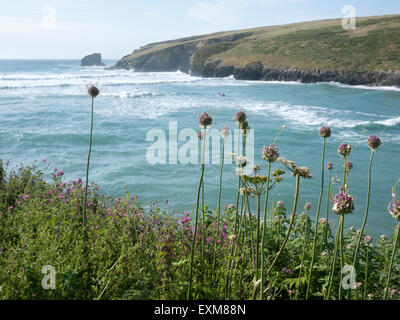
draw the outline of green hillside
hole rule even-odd
[[[188,46],[195,45],[196,49],[191,59],[191,65],[198,69],[203,68],[205,64],[217,60],[224,65],[232,65],[238,67],[242,67],[252,62],[258,61],[271,67],[295,68],[304,70],[313,69],[365,71],[388,70],[400,70],[400,15],[388,15],[384,16],[357,18],[356,30],[344,30],[341,25],[341,19],[325,20],[266,27],[217,33],[206,35],[150,44],[136,51],[120,60],[128,63],[156,54],[160,54],[167,49],[184,45]],[[235,38],[229,40],[229,36],[236,36]]]

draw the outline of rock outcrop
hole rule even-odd
[[[101,54],[99,53],[93,53],[93,54],[85,56],[82,60],[81,58],[81,66],[106,66],[102,63]]]
[[[371,72],[344,71],[315,69],[313,70],[303,70],[292,68],[288,69],[276,67],[270,67],[260,62],[251,63],[243,67],[237,67],[230,65],[225,65],[218,61],[213,61],[209,63],[206,63],[204,68],[201,73],[196,74],[205,77],[226,77],[232,75],[238,80],[252,80],[275,81],[299,81],[303,83],[332,82],[337,82],[350,85],[392,86],[400,86],[400,70],[390,71],[381,71],[379,70]]]

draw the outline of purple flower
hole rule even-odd
[[[211,125],[212,124],[212,120],[213,120],[209,114],[204,112],[204,113],[201,114],[199,118],[199,122],[202,127],[206,127]]]
[[[245,121],[246,119],[246,114],[241,110],[239,111],[235,114],[235,119],[237,123],[241,123]]]
[[[353,170],[353,166],[352,162],[347,162],[347,168],[346,168],[349,172],[352,168]]]
[[[368,145],[371,149],[371,150],[375,150],[376,149],[380,146],[381,142],[381,141],[378,136],[374,135],[371,135],[368,139],[367,143]]]
[[[348,144],[342,143],[338,148],[338,153],[342,156],[348,156],[351,152],[351,146]]]
[[[389,212],[392,216],[392,217],[398,221],[400,221],[400,200],[395,200],[392,205],[392,207],[389,211]]]
[[[88,93],[92,98],[96,98],[94,97],[98,96],[99,92],[99,90],[96,86],[92,85],[88,88]]]
[[[320,128],[319,133],[320,136],[325,138],[329,138],[331,135],[331,131],[330,127],[326,126],[322,126],[324,127]]]
[[[276,207],[284,207],[284,202],[282,201],[277,201],[276,205],[278,206]]]
[[[279,155],[278,148],[276,145],[272,144],[268,146],[264,146],[262,155],[263,159],[268,161],[269,162],[274,162],[278,159]]]
[[[333,163],[331,162],[329,162],[326,167],[328,170],[332,170],[333,168]]]
[[[354,209],[354,201],[353,196],[342,191],[338,193],[334,197],[333,201],[334,205],[332,209],[335,213],[340,215],[343,214],[347,214],[351,213]]]

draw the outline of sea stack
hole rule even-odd
[[[101,54],[99,53],[94,53],[84,57],[81,61],[81,66],[106,66],[102,63],[101,58]]]

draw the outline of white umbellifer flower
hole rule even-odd
[[[236,165],[241,167],[245,165],[247,162],[247,157],[245,156],[236,156],[234,159],[234,160],[236,164]]]
[[[244,170],[241,168],[237,168],[235,171],[235,175],[236,175],[240,176],[244,174]]]

